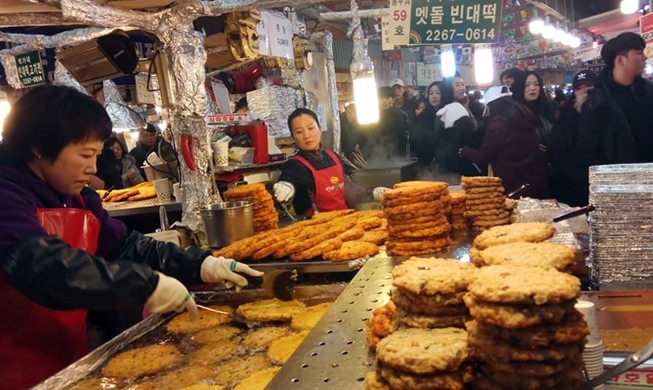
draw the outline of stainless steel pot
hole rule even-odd
[[[201,209],[201,213],[204,224],[207,237],[208,245],[213,248],[220,248],[228,245],[240,239],[252,236],[254,234],[253,223],[253,202],[248,202],[238,201],[236,202],[227,202],[211,204]]]

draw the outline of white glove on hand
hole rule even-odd
[[[154,291],[150,296],[144,306],[152,313],[163,313],[188,311],[193,322],[198,316],[198,309],[194,300],[189,293],[187,289],[181,282],[174,278],[165,275],[159,272],[154,271],[159,277],[159,281]]]
[[[295,193],[295,188],[293,184],[289,182],[283,181],[279,181],[273,185],[274,194],[276,198],[279,202],[288,202],[294,197]]]
[[[240,272],[250,276],[259,277],[263,275],[263,272],[257,271],[244,264],[231,259],[227,259],[220,257],[208,256],[202,264],[200,274],[202,280],[206,283],[219,283],[225,281],[228,287],[236,286],[237,291],[248,285],[247,279],[235,272]]]
[[[390,190],[390,188],[384,187],[377,187],[373,189],[373,197],[375,201],[380,202],[382,201],[384,193],[389,190]]]
[[[461,103],[455,102],[447,105],[441,109],[437,111],[436,115],[439,116],[444,123],[446,128],[453,127],[455,122],[461,118],[465,117],[469,117],[469,113],[465,107]]]

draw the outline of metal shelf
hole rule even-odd
[[[110,202],[103,202],[103,208],[108,212],[111,217],[118,217],[147,214],[155,214],[159,212],[159,207],[164,206],[168,212],[182,211],[182,204],[176,201],[162,202],[155,198],[141,201],[136,201],[118,202],[114,203]]]

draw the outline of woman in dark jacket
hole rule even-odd
[[[192,319],[197,316],[197,308],[185,285],[230,281],[244,287],[248,280],[232,271],[258,276],[262,274],[234,260],[214,257],[211,252],[195,246],[185,250],[174,244],[156,241],[135,231],[128,232],[124,224],[108,216],[97,193],[87,187],[90,175],[96,174],[96,158],[101,152],[104,138],[110,136],[112,124],[104,108],[90,97],[68,87],[47,85],[34,88],[14,103],[4,123],[0,153],[0,294],[0,380],[3,389],[22,390],[30,388],[82,357],[87,353],[86,326],[86,310],[109,311],[147,307],[152,314],[189,310]]]
[[[555,121],[555,115],[550,102],[547,98],[545,93],[543,79],[535,72],[531,71],[527,71],[519,74],[513,82],[511,90],[513,99],[527,107],[535,117],[537,134],[542,152],[546,153],[550,139],[553,125]]]
[[[436,146],[435,133],[436,135],[436,127],[438,120],[435,114],[441,106],[441,82],[434,82],[427,88],[427,97],[428,103],[425,108],[415,119],[410,136],[411,150],[417,156],[419,165],[421,169],[430,170],[435,156]]]
[[[478,130],[477,123],[468,107],[468,102],[465,92],[465,84],[463,78],[458,75],[450,78],[444,78],[442,82],[442,107],[437,114],[438,118],[436,126],[436,161],[441,169],[446,172],[467,176],[486,175],[486,167],[460,158],[457,151],[464,146],[479,147],[483,139],[482,132]],[[445,116],[451,118],[451,113],[456,113],[454,119],[444,120]]]
[[[529,196],[535,198],[544,198],[548,197],[547,173],[539,152],[538,139],[535,130],[534,118],[526,107],[512,99],[507,87],[497,86],[489,89],[485,96],[486,104],[485,136],[482,146],[477,149],[466,146],[461,148],[459,152],[462,158],[481,164],[491,164],[494,175],[502,178],[503,183],[506,193],[512,192],[527,182],[530,186],[524,196]]]

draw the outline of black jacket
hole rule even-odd
[[[556,123],[553,127],[548,149],[548,154],[553,174],[551,181],[551,192],[556,199],[571,206],[586,206],[588,199],[587,181],[588,175],[588,167],[575,163],[574,158],[576,152],[578,139],[580,120],[580,115],[575,106],[575,97],[571,98],[563,107]]]
[[[410,130],[410,141],[411,153],[417,157],[419,162],[425,164],[430,164],[434,159],[436,152],[436,126],[443,123],[436,118],[436,110],[429,106],[428,105],[415,119],[415,121]]]
[[[623,110],[613,92],[617,86],[612,77],[611,71],[606,68],[598,76],[593,89],[588,92],[588,101],[584,104],[580,120],[576,161],[581,165],[587,167],[594,165],[645,162],[638,161],[637,152],[638,148],[635,135]],[[632,91],[643,104],[653,103],[653,84],[638,76],[632,87]],[[648,107],[649,111],[653,116],[653,105]],[[653,133],[653,127],[649,130]]]
[[[454,126],[450,128],[445,128],[444,123],[437,117],[435,128],[436,134],[436,154],[435,159],[441,169],[446,172],[458,174],[466,176],[475,176],[484,175],[488,172],[486,166],[481,166],[459,156],[458,151],[465,146],[469,146],[476,149],[482,145],[483,141],[483,132],[474,119],[469,117],[463,117],[454,123]]]

